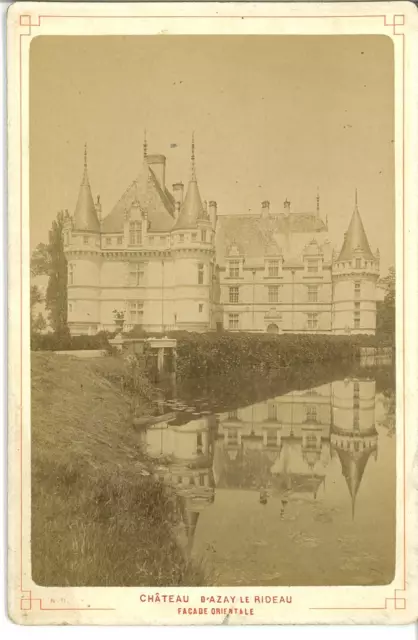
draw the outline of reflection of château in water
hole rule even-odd
[[[305,391],[294,391],[282,396],[222,415],[220,419],[218,438],[215,450],[215,475],[218,488],[256,489],[284,476],[292,493],[312,495],[315,499],[319,488],[324,483],[330,458],[337,454],[351,496],[354,515],[354,505],[367,462],[372,452],[377,456],[377,432],[375,428],[375,381],[369,380],[348,379],[327,384]]]
[[[295,391],[243,408],[220,414],[217,421],[213,416],[203,416],[186,424],[161,423],[148,430],[144,435],[148,455],[161,461],[157,473],[161,480],[174,487],[179,498],[181,515],[186,528],[191,546],[200,513],[215,501],[215,489],[258,490],[269,485],[276,486],[285,483],[291,494],[316,499],[319,489],[324,488],[328,464],[337,455],[351,497],[353,518],[356,499],[369,457],[377,454],[377,432],[375,428],[375,381],[350,378],[303,391]]]

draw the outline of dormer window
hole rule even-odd
[[[279,261],[277,260],[270,260],[268,263],[268,277],[278,277],[279,275]]]
[[[319,269],[318,266],[318,260],[314,259],[308,259],[307,262],[307,269],[308,273],[317,273]]]
[[[356,269],[360,269],[361,267],[361,258],[356,258],[355,261],[355,267]]]
[[[239,273],[240,261],[238,260],[230,260],[229,263],[229,277],[232,278],[239,278]]]
[[[142,244],[142,223],[139,221],[130,222],[129,229],[129,244],[132,246],[138,246]]]

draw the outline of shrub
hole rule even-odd
[[[46,334],[42,335],[34,333],[31,337],[31,349],[34,351],[49,351],[86,350],[93,349],[110,350],[109,338],[114,335],[103,331],[91,336],[87,335],[72,336],[68,333],[59,334],[55,333]]]

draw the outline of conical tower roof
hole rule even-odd
[[[365,469],[369,458],[372,452],[372,449],[365,450],[359,454],[340,449],[337,449],[338,456],[341,462],[342,472],[347,484],[351,498],[352,508],[352,517],[354,520],[356,497],[358,493]]]
[[[100,225],[97,214],[92,195],[88,176],[87,161],[87,149],[85,146],[84,157],[84,170],[74,215],[74,228],[77,230],[83,230],[96,232],[100,232]]]
[[[355,205],[349,226],[344,238],[344,242],[339,256],[338,261],[347,260],[352,259],[355,255],[356,250],[361,250],[365,258],[370,259],[374,259],[374,256],[370,248],[370,247],[358,208],[357,197],[357,192],[356,190]]]
[[[195,167],[195,156],[194,133],[192,137],[191,172],[191,176],[184,201],[182,205],[178,219],[174,227],[175,230],[196,228],[198,220],[208,220],[207,214],[204,210],[197,182]]]

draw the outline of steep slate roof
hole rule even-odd
[[[128,187],[110,212],[102,222],[102,232],[121,232],[123,229],[125,212],[130,210],[135,200],[138,199],[140,205],[147,213],[150,224],[149,232],[166,232],[172,229],[174,221],[175,200],[169,191],[161,186],[152,169],[145,162],[143,168],[136,179]]]
[[[88,176],[87,163],[87,152],[85,148],[84,161],[84,170],[79,192],[78,198],[74,214],[74,230],[83,230],[96,232],[100,232],[100,226],[92,195]]]
[[[192,179],[189,183],[184,201],[181,208],[178,220],[174,228],[177,229],[185,229],[196,228],[198,220],[208,220],[207,216],[204,211],[196,178]]]
[[[364,257],[368,259],[374,259],[374,256],[371,250],[364,228],[360,214],[356,203],[352,217],[346,234],[345,235],[343,245],[338,260],[349,260],[353,258],[356,250],[360,249],[363,253]]]
[[[279,214],[264,218],[253,214],[218,216],[216,232],[216,251],[219,264],[223,265],[230,245],[234,242],[241,248],[247,260],[251,261],[270,254],[273,246],[281,243],[273,238],[274,234],[283,235],[283,244],[285,244],[285,238],[294,233],[318,233],[326,231],[326,225],[316,214],[308,213],[290,213],[289,215]]]

